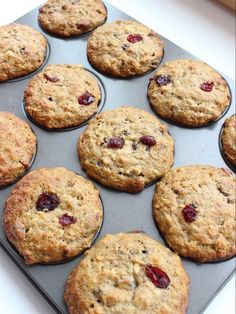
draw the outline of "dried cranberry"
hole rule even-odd
[[[187,205],[183,208],[182,213],[183,216],[186,222],[190,223],[194,221],[195,219],[196,221],[197,214],[196,207],[193,205],[189,205],[191,204]]]
[[[145,135],[141,137],[140,138],[140,142],[149,147],[154,146],[156,144],[156,140],[153,136]]]
[[[94,102],[95,101],[95,97],[92,95],[87,91],[85,93],[80,96],[79,96],[78,100],[79,104],[84,105],[88,105]]]
[[[147,265],[145,269],[145,273],[146,275],[152,282],[155,286],[162,289],[166,289],[169,285],[170,283],[170,279],[166,273],[160,269],[151,265]]]
[[[77,219],[75,218],[77,217],[71,216],[70,215],[66,213],[67,214],[62,215],[59,219],[59,223],[63,226],[68,226],[72,224],[76,223]]]
[[[202,90],[206,92],[211,92],[213,88],[214,84],[214,82],[206,82],[202,83],[200,87],[201,89]]]
[[[170,82],[171,84],[171,77],[168,75],[158,75],[155,79],[156,83],[159,87],[161,86],[165,86],[169,84]]]
[[[124,146],[124,142],[123,138],[119,137],[115,137],[111,138],[107,140],[106,139],[107,144],[107,148],[111,148],[120,149]]]
[[[127,40],[131,43],[135,43],[143,40],[143,37],[139,34],[130,34],[129,36],[128,34]]]
[[[47,80],[51,82],[55,82],[60,81],[58,80],[60,79],[55,76],[50,76],[45,73],[44,76]]]
[[[48,193],[43,192],[38,198],[36,205],[36,209],[40,211],[42,210],[45,211],[51,211],[55,209],[59,204],[59,200],[56,194]]]
[[[44,12],[43,7],[40,7],[38,11],[40,12],[38,13],[43,13]]]

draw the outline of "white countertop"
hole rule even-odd
[[[220,4],[215,0],[139,0],[107,0],[107,1],[143,23],[151,27],[159,33],[203,60],[230,77],[235,79],[235,20],[234,13]],[[53,314],[55,313],[34,287],[30,283],[0,248],[0,313],[5,314]],[[42,3],[42,0],[0,0],[0,26],[13,21]],[[203,314],[220,314],[224,313],[231,314],[235,314],[235,278],[232,278],[226,286],[214,300]]]

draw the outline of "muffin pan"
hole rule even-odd
[[[22,104],[23,93],[28,83],[29,77],[23,79],[0,84],[0,110],[12,112],[29,123],[38,137],[38,150],[32,168],[63,166],[86,177],[86,173],[82,170],[77,154],[77,139],[86,126],[65,132],[49,132],[30,122],[24,112]],[[86,68],[91,70],[100,80],[105,88],[106,98],[103,110],[113,109],[125,104],[137,107],[153,113],[147,101],[146,91],[150,78],[154,72],[132,79],[116,79],[103,75],[92,68],[87,59],[86,52],[86,47],[88,35],[71,39],[61,39],[45,34],[51,50],[47,64],[66,63],[74,63],[81,64]],[[142,230],[155,239],[164,244],[164,241],[158,231],[152,216],[152,198],[154,193],[155,185],[148,186],[141,193],[133,195],[124,192],[120,192],[106,188],[95,182],[95,184],[100,191],[105,213],[103,225],[98,239],[108,233],[128,232],[135,230]],[[221,155],[218,144],[218,138],[224,119],[220,119],[215,123],[203,128],[183,128],[167,123],[169,130],[175,141],[175,160],[174,167],[192,164],[208,164],[220,167],[227,167]],[[1,246],[18,267],[39,291],[55,310],[58,313],[68,313],[63,297],[65,283],[70,272],[79,262],[83,255],[65,263],[54,265],[42,265],[26,266],[22,258],[12,247],[7,240],[1,222],[0,235]],[[188,314],[196,314],[202,312],[209,302],[232,276],[235,266],[235,259],[214,263],[198,264],[190,260],[182,258],[183,264],[190,278],[190,289]],[[161,65],[167,61],[182,58],[196,58],[164,38],[165,52]],[[23,24],[27,24],[42,32],[37,21],[38,10],[36,9],[16,21]],[[119,19],[131,19],[130,17],[106,3],[108,11],[107,23]],[[8,187],[0,191],[0,206],[3,211],[5,201],[13,187]],[[232,104],[235,104],[234,82],[224,76],[232,91]],[[231,105],[225,116],[231,116],[234,112],[234,106]]]

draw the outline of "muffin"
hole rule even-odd
[[[117,109],[107,111],[96,116],[96,118],[90,121],[88,126],[79,138],[78,147],[78,153],[82,166],[86,171],[88,175],[104,185],[120,190],[135,193],[143,190],[145,186],[160,178],[173,165],[174,141],[168,132],[168,128],[152,115],[143,110],[128,106],[124,106]]]
[[[38,18],[41,25],[45,30],[52,34],[64,37],[68,37],[80,35],[88,32],[94,29],[105,22],[107,16],[107,12],[105,6],[101,0],[48,0],[39,10],[39,14]]]
[[[88,40],[87,51],[88,58],[91,64],[97,69],[103,73],[118,77],[129,77],[143,74],[157,67],[161,60],[163,55],[163,42],[156,33],[149,28],[135,21],[123,20],[125,21],[116,21],[98,28]]]
[[[76,256],[86,249],[90,247],[102,223],[103,214],[98,191],[91,182],[76,174],[62,167],[55,168],[43,168],[33,171],[24,177],[15,187],[6,202],[4,212],[4,228],[7,238],[24,258],[26,264],[45,263],[55,263],[63,261]]]
[[[162,234],[169,246],[179,255],[190,258],[198,262],[209,262],[227,259],[235,255],[236,250],[235,243],[235,178],[229,170],[208,166],[192,165],[173,169],[166,173],[162,179],[157,185],[153,201],[153,211],[155,219]]]
[[[162,245],[148,236],[141,234],[128,234],[121,233],[114,235],[105,235],[92,249],[88,251],[83,259],[70,275],[67,282],[65,292],[65,301],[68,307],[70,314],[100,313],[107,314],[113,313],[120,314],[156,314],[160,313],[171,314],[185,314],[187,309],[189,281],[188,277],[182,265],[180,258]]]
[[[86,70],[80,65],[56,64],[58,65],[50,65],[32,79],[29,83],[24,94],[26,114],[38,124],[49,129],[53,128],[57,129],[69,127],[75,127],[80,125],[97,113],[101,97],[101,91],[97,80],[90,72]]]
[[[21,77],[30,73],[36,70],[44,63],[46,56],[47,46],[47,42],[44,36],[40,33],[34,29],[29,26],[14,23],[0,27],[0,81],[4,81]]]
[[[226,159],[232,166],[236,168],[236,116],[235,114],[225,120],[223,127],[223,131],[221,137],[221,141],[223,153]]]
[[[8,185],[13,183],[22,176],[23,176],[30,167],[36,153],[37,140],[35,135],[28,124],[24,121],[13,114],[8,112],[0,112],[0,188]]]
[[[182,60],[176,60],[168,62],[157,70],[150,82],[147,94],[149,102],[154,111],[161,117],[168,120],[185,126],[194,127],[200,127],[216,120],[222,115],[230,104],[231,96],[227,83],[222,76],[205,63],[193,60],[184,59]]]

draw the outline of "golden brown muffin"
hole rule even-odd
[[[107,15],[106,8],[101,0],[48,0],[39,10],[39,21],[42,27],[47,31],[51,33],[59,36],[68,37],[80,35],[88,32],[94,29],[105,22]]]
[[[120,314],[174,314],[185,314],[187,306],[189,282],[188,277],[182,265],[180,258],[162,245],[146,235],[140,234],[127,234],[121,233],[114,235],[107,235],[95,245],[92,249],[87,252],[85,257],[73,271],[70,275],[67,282],[65,292],[65,301],[68,307],[70,314],[85,314],[90,313],[109,314],[113,313]]]
[[[155,219],[162,234],[169,245],[176,253],[199,262],[206,262],[215,261],[228,258],[234,256],[236,252],[235,241],[235,185],[236,183],[235,178],[229,170],[207,166],[188,166],[172,169],[167,173],[157,185],[153,201],[153,211]]]
[[[0,112],[0,187],[6,186],[14,182],[26,172],[30,167],[36,151],[37,140],[35,135],[28,124],[24,121],[17,117],[13,114],[8,112]]]
[[[229,105],[231,97],[227,83],[222,76],[205,63],[193,60],[184,59],[182,60],[176,60],[168,62],[157,70],[148,87],[148,99],[154,111],[161,117],[186,126],[199,127],[214,121],[220,117]]]
[[[163,55],[163,42],[156,33],[149,28],[137,22],[128,20],[124,21],[116,21],[98,28],[88,40],[87,53],[90,63],[101,72],[114,76],[123,77],[128,77],[143,74],[157,67],[161,60]]]
[[[221,137],[222,149],[224,154],[226,158],[229,162],[231,164],[235,167],[236,167],[236,116],[235,114],[225,120],[223,127],[223,131]]]
[[[16,78],[21,77],[34,71],[38,69],[43,63],[45,61],[47,45],[47,41],[43,35],[31,27],[29,26],[14,23],[0,27],[0,81],[4,81]]]
[[[107,111],[100,114],[94,119],[90,121],[88,126],[79,138],[78,147],[78,153],[82,166],[86,171],[88,175],[105,185],[116,189],[134,193],[143,190],[146,185],[161,177],[172,166],[173,162],[174,143],[172,137],[169,135],[167,126],[163,125],[157,118],[145,111],[137,108],[126,106],[116,109]]]
[[[4,228],[6,235],[9,240],[17,249],[24,258],[26,264],[45,263],[59,262],[75,256],[91,246],[93,240],[101,225],[103,214],[98,191],[91,182],[76,174],[64,168],[59,167],[47,169],[43,168],[33,171],[24,177],[15,187],[6,202],[4,212]]]
[[[39,124],[47,128],[61,128],[78,126],[93,116],[98,110],[99,103],[101,98],[101,94],[98,82],[92,74],[79,65],[56,64],[58,65],[50,65],[32,79],[29,84],[24,93],[25,103],[25,110],[30,117]]]

